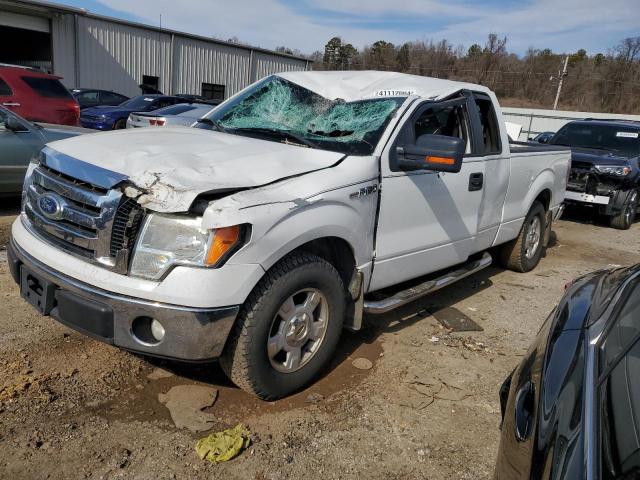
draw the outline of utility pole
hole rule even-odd
[[[559,71],[559,80],[558,84],[557,91],[554,103],[553,110],[556,110],[557,108],[558,103],[564,78],[567,74],[567,69],[569,56],[565,56],[564,64],[563,69],[561,73]]]

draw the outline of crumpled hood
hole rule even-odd
[[[261,186],[281,179],[329,167],[337,163],[344,155],[339,153],[320,150],[194,128],[178,128],[150,128],[123,130],[76,137],[49,144],[51,149],[73,158],[125,176],[137,188],[128,188],[125,193],[130,196],[138,196],[139,203],[154,211],[163,212],[180,212],[187,211],[197,196],[205,192]],[[63,172],[68,174],[80,176],[82,168],[76,172]]]

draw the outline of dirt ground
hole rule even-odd
[[[10,278],[4,248],[0,248],[0,478],[128,478],[151,479],[189,478],[270,479],[306,478],[433,479],[491,479],[498,446],[500,413],[497,392],[502,381],[520,360],[547,315],[562,295],[565,283],[583,273],[603,267],[640,262],[640,223],[624,233],[591,222],[585,212],[571,212],[554,226],[555,240],[536,271],[519,274],[493,267],[391,314],[366,317],[366,329],[358,333],[345,333],[332,366],[318,383],[290,398],[271,403],[258,401],[229,384],[216,364],[196,366],[162,362],[127,353],[85,337],[39,315],[20,298],[18,289]],[[216,416],[211,430],[220,430],[242,422],[253,432],[253,444],[239,458],[218,466],[198,459],[193,446],[203,435],[176,428],[167,409],[157,397],[177,385],[208,385],[219,390],[218,400],[206,411]],[[0,245],[5,244],[9,225],[18,205],[2,202],[0,210]],[[476,323],[483,331],[451,332],[443,326],[449,319],[462,317]],[[358,370],[351,363],[362,356],[374,364],[370,370]],[[174,374],[156,380],[146,377],[160,367]]]

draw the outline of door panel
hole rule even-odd
[[[479,121],[479,155],[483,156],[485,167],[485,181],[483,199],[479,209],[478,232],[472,248],[472,253],[485,250],[492,246],[498,231],[503,214],[503,209],[510,176],[510,159],[506,134],[502,135],[499,125],[502,120],[501,116],[495,111],[491,97],[485,94],[474,94],[474,100],[471,107],[476,107],[478,115],[474,117]]]
[[[399,139],[391,139],[381,158],[383,176],[380,197],[380,209],[377,230],[374,268],[369,291],[375,290],[448,267],[465,261],[470,254],[477,230],[479,209],[483,199],[487,179],[483,158],[469,156],[464,159],[461,171],[457,173],[437,173],[430,171],[406,172],[393,171],[394,150],[399,141],[409,141],[410,137],[426,133],[442,134],[466,138],[468,142],[467,152],[472,153],[473,143],[467,101],[463,99],[456,103],[465,111],[465,126],[452,130],[449,115],[425,115],[424,110],[434,106],[434,113],[438,111],[438,104],[416,105],[398,134]],[[472,175],[477,179],[481,173],[484,182],[480,189],[469,188]]]
[[[469,192],[469,178],[472,173],[484,173],[483,161],[465,161],[459,173],[424,173],[384,177],[382,182],[381,201],[376,244],[376,258],[370,290],[375,290],[451,266],[465,261],[470,253],[478,223],[478,207],[484,190]]]
[[[6,116],[4,112],[0,111],[0,193],[18,193],[21,191],[25,173],[31,159],[42,147],[43,143],[40,139],[39,134],[33,131],[15,132],[5,129],[4,124]]]

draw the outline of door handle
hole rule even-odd
[[[483,185],[483,173],[472,173],[469,178],[469,191],[477,191],[482,189]]]
[[[20,103],[16,102],[5,102],[1,105],[8,107],[20,107],[21,105]]]
[[[535,385],[530,381],[528,381],[520,388],[516,394],[515,401],[515,431],[516,439],[521,442],[526,441],[532,432],[535,415]]]

